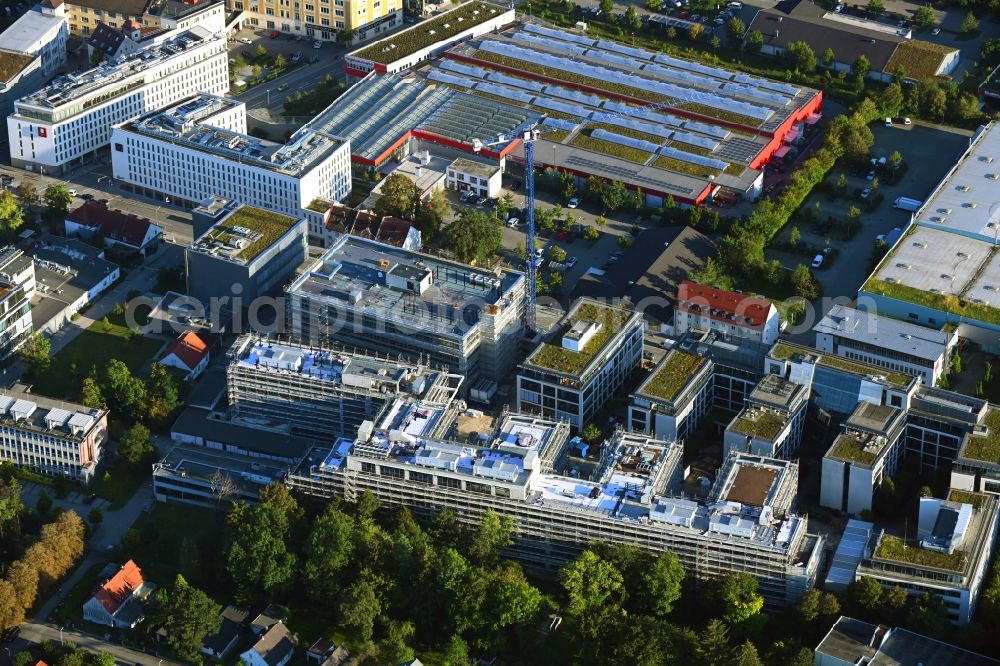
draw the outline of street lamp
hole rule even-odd
[[[63,631],[64,627],[60,626],[59,633],[60,631],[60,644],[64,644],[63,635]]]

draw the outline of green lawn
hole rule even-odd
[[[86,600],[90,597],[94,590],[98,575],[106,564],[100,563],[94,565],[88,569],[80,580],[69,592],[48,618],[49,621],[59,626],[65,626],[69,624],[79,624],[82,619],[82,607]]]
[[[145,464],[133,465],[121,458],[117,458],[114,463],[99,468],[90,487],[91,492],[111,503],[110,510],[117,510],[124,506],[135,493],[139,486],[150,477],[150,466]]]
[[[34,389],[37,393],[57,398],[74,400],[78,398],[80,384],[94,366],[101,373],[111,359],[116,358],[124,362],[134,373],[138,373],[143,366],[163,345],[163,341],[136,335],[129,339],[126,327],[111,323],[107,329],[101,322],[95,322],[52,358],[52,365],[33,381]]]

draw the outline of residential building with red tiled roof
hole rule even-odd
[[[128,214],[112,209],[99,202],[89,201],[68,214],[64,224],[67,237],[77,236],[84,240],[103,243],[104,247],[118,247],[138,252],[143,255],[163,235],[163,228],[133,214]]]
[[[692,329],[716,331],[726,336],[749,339],[769,345],[777,340],[780,330],[780,318],[777,310],[771,302],[764,298],[735,291],[729,291],[684,280],[679,287],[674,315],[674,334],[679,336]]]
[[[179,369],[187,373],[185,377],[188,381],[195,379],[208,365],[210,358],[209,343],[202,339],[197,333],[189,331],[181,335],[169,345],[159,360],[161,364]]]
[[[409,222],[399,218],[379,215],[369,210],[351,208],[340,203],[317,200],[304,210],[307,221],[310,243],[324,247],[330,247],[337,239],[346,234],[380,242],[407,250],[420,251],[422,247],[421,232]]]
[[[83,606],[83,615],[85,620],[115,628],[133,628],[144,619],[142,605],[156,587],[145,580],[139,567],[133,560],[128,560],[118,572],[99,587]]]

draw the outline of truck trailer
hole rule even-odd
[[[924,203],[915,199],[904,197],[899,197],[894,202],[894,208],[916,213]]]

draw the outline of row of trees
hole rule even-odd
[[[69,571],[82,555],[84,548],[85,526],[82,520],[75,512],[67,511],[59,514],[55,521],[43,526],[38,540],[26,549],[22,557],[9,565],[5,577],[0,580],[0,626],[9,627],[17,625],[24,621],[26,610],[33,605],[40,586],[49,585]]]
[[[471,653],[519,662],[599,664],[803,664],[811,663],[811,653],[795,640],[771,643],[756,578],[738,573],[715,583],[691,581],[674,553],[654,554],[626,545],[594,545],[561,569],[558,588],[544,591],[527,578],[519,565],[501,556],[513,544],[514,522],[487,509],[477,527],[462,526],[451,511],[443,510],[421,526],[406,508],[381,511],[377,499],[366,491],[350,509],[333,502],[312,518],[281,485],[264,487],[260,505],[233,505],[228,517],[229,535],[224,557],[239,603],[293,600],[301,612],[315,615],[350,637],[361,662],[400,663],[413,657],[416,648],[438,652],[442,664],[466,664]],[[219,614],[215,603],[179,579],[160,604],[177,652],[194,649],[217,625],[200,621]],[[557,615],[564,619],[558,631],[548,631]]]

